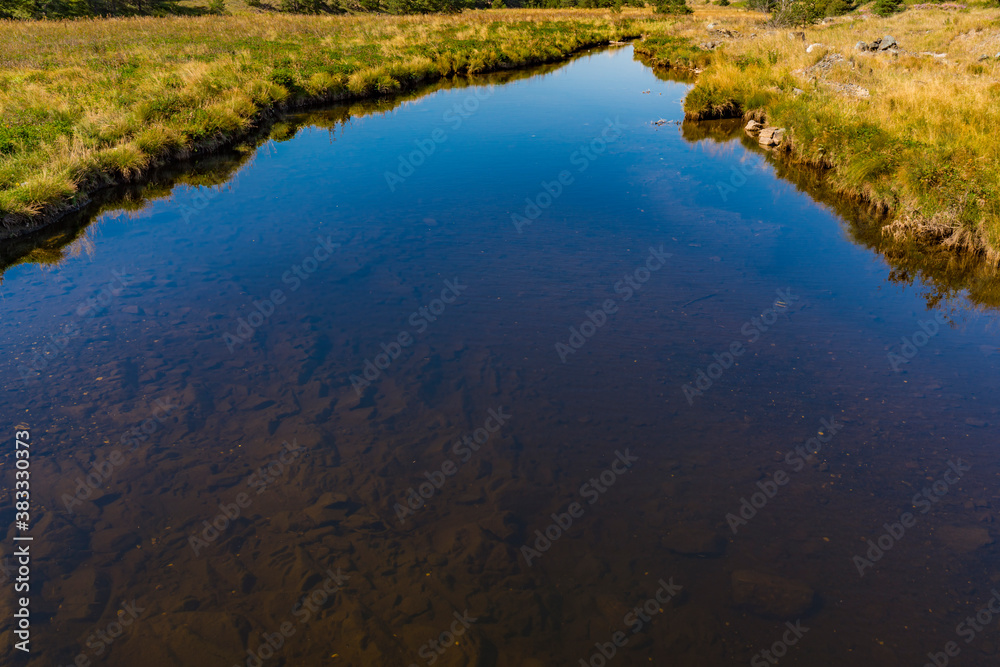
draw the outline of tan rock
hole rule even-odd
[[[784,137],[785,129],[783,128],[769,127],[762,130],[758,138],[761,146],[776,146],[780,145]]]

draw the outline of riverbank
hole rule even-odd
[[[885,19],[858,12],[799,30],[766,28],[764,15],[717,7],[701,9],[635,48],[652,62],[703,70],[684,104],[688,120],[734,117],[765,120],[767,125],[787,129],[780,147],[789,159],[827,169],[829,187],[886,215],[882,233],[898,240],[980,256],[993,266],[1000,264],[1000,114],[996,103],[1000,93],[1000,9],[957,10],[927,4]]]
[[[451,75],[489,72],[560,60],[584,48],[639,36],[653,24],[649,13],[636,10],[617,15],[609,11],[489,10],[446,16],[335,16],[255,15],[63,21],[4,22],[0,35],[0,118],[0,234],[9,236],[36,229],[85,204],[96,190],[138,178],[160,165],[228,145],[247,135],[265,118],[281,110],[334,101],[385,96]]]

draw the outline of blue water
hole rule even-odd
[[[925,285],[893,282],[885,259],[852,239],[849,223],[776,175],[766,155],[738,139],[687,141],[678,126],[688,85],[659,78],[626,48],[593,52],[526,79],[437,88],[376,114],[361,105],[285,119],[298,131],[265,143],[219,187],[178,182],[166,197],[100,214],[57,264],[20,263],[3,274],[0,377],[7,428],[31,427],[34,649],[28,664],[69,665],[79,655],[103,665],[428,665],[684,665],[732,665],[785,652],[781,665],[920,664],[954,640],[966,665],[994,664],[995,626],[967,643],[955,626],[988,603],[995,580],[997,365],[996,315],[955,298],[928,310]],[[914,523],[869,567],[856,560],[906,511]],[[969,468],[934,501],[914,499],[960,459]],[[820,433],[827,442],[808,461],[794,451]],[[788,621],[810,629],[782,648]],[[134,599],[135,622],[108,628]],[[771,489],[755,512],[740,507]],[[12,448],[2,463],[13,481]]]

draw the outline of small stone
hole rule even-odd
[[[755,120],[751,119],[746,125],[744,129],[748,132],[758,132],[764,128],[763,124]]]
[[[991,57],[985,54],[979,57],[978,60],[980,62],[991,59],[989,58]]]
[[[978,418],[974,418],[970,417],[971,418],[966,418],[965,423],[968,425],[975,427],[984,427],[988,424],[986,421]]]
[[[801,89],[797,88],[793,88],[791,93],[795,96],[799,96],[805,92]]]
[[[879,50],[884,51],[888,50],[891,48],[897,47],[897,41],[891,36],[887,35],[883,37],[879,46]]]
[[[732,573],[733,598],[735,603],[758,615],[784,619],[794,619],[802,616],[812,608],[816,599],[815,591],[802,582],[751,570],[739,570]]]
[[[959,553],[969,553],[994,542],[986,528],[975,527],[943,526],[935,532],[937,537],[943,541],[946,546]]]
[[[862,41],[858,41],[855,46],[855,50],[861,51],[865,51],[869,50],[869,46],[866,42]]]
[[[806,37],[804,32],[789,32],[788,35],[790,39],[795,40],[805,41],[805,37]]]
[[[806,53],[811,53],[815,50],[824,46],[822,43],[813,43],[806,48]]]
[[[720,556],[724,553],[727,541],[711,529],[694,526],[681,526],[672,530],[665,539],[666,546],[673,552],[681,555],[703,557],[715,557]]]

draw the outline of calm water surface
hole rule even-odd
[[[624,48],[593,53],[518,81],[437,89],[382,113],[352,116],[343,108],[289,118],[222,187],[202,187],[192,178],[144,204],[102,213],[57,264],[16,264],[3,274],[0,377],[7,434],[20,422],[31,427],[33,653],[19,665],[394,665],[497,666],[594,665],[921,665],[955,641],[954,665],[993,665],[997,661],[998,616],[958,625],[987,606],[1000,580],[995,512],[1000,506],[995,434],[1000,386],[996,314],[967,306],[959,294],[928,307],[926,285],[893,282],[884,259],[853,241],[846,222],[776,175],[764,156],[737,139],[690,141],[677,126],[686,84],[662,80]],[[4,515],[13,523],[13,447],[4,453]],[[4,595],[4,638],[12,642],[11,596]],[[0,548],[12,560],[14,527]]]

